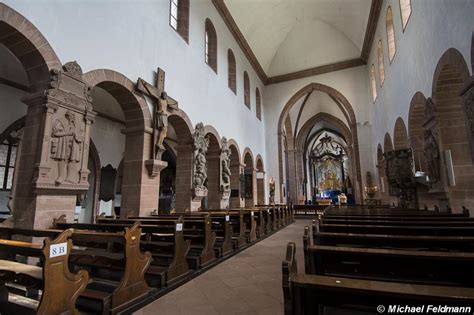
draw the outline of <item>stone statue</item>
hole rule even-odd
[[[274,204],[275,203],[274,199],[275,195],[275,181],[273,177],[270,177],[269,182],[269,200],[270,204]]]
[[[230,178],[231,174],[230,165],[230,158],[231,152],[226,138],[222,136],[221,142],[221,146],[220,163],[221,167],[220,172],[220,188],[222,192],[229,192],[230,190]]]
[[[440,154],[439,149],[438,142],[435,136],[431,130],[426,130],[424,136],[424,154],[428,164],[428,172],[430,183],[431,185],[440,181]]]
[[[83,135],[79,135],[76,125],[75,118],[75,114],[71,111],[66,111],[65,116],[65,120],[58,118],[53,122],[51,136],[52,136],[51,145],[51,158],[58,161],[58,178],[55,180],[56,184],[61,184],[65,181],[69,183],[77,183],[73,176],[75,164],[81,161],[82,149],[81,145],[84,141]]]
[[[209,145],[209,138],[205,136],[204,127],[203,123],[198,123],[195,128],[194,137],[194,168],[193,185],[195,189],[201,189],[206,190],[205,184],[207,177],[207,166],[206,155]]]

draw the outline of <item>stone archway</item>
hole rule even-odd
[[[470,80],[470,73],[462,54],[454,48],[450,48],[441,57],[434,72],[432,90],[432,101],[436,110],[432,118],[437,123],[429,130],[438,132],[437,138],[440,155],[444,157],[439,161],[441,178],[439,180],[440,185],[448,192],[449,203],[454,211],[461,211],[462,206],[469,208],[474,207],[474,179],[471,175],[474,171],[473,159],[470,148],[470,142],[467,125],[472,117],[467,115],[463,108],[463,100],[459,95],[462,89]],[[452,163],[448,163],[450,155]]]
[[[256,158],[256,163],[255,161],[256,169],[256,182],[257,204],[262,205],[267,204],[265,201],[265,172],[264,167],[263,160],[260,154],[258,154]]]
[[[93,89],[97,87],[102,89],[109,93],[121,107],[125,120],[125,130],[122,131],[125,135],[125,143],[123,167],[124,167],[122,192],[120,212],[120,216],[124,218],[135,215],[149,215],[149,212],[157,208],[159,196],[159,176],[153,177],[149,176],[144,162],[150,158],[150,152],[152,139],[151,116],[148,106],[144,98],[135,92],[135,84],[124,75],[115,71],[106,69],[97,69],[84,74],[84,79]],[[152,187],[156,188],[152,194]]]
[[[254,157],[252,152],[249,148],[245,148],[243,154],[244,173],[245,179],[245,207],[253,207],[256,203],[256,199],[257,195],[256,190],[256,170],[254,166]]]
[[[231,151],[230,159],[231,179],[231,194],[229,202],[229,208],[236,208],[241,207],[240,188],[241,161],[240,155],[240,151],[239,147],[237,143],[234,139],[229,139],[228,142],[229,148]]]
[[[307,164],[302,162],[306,152],[305,147],[310,133],[315,124],[322,122],[329,123],[339,130],[337,132],[345,141],[347,145],[343,147],[347,153],[347,156],[349,160],[349,173],[352,184],[353,180],[357,176],[354,157],[353,136],[348,126],[340,119],[328,113],[320,112],[306,121],[304,125],[301,128],[295,140],[296,164],[296,181],[301,184],[304,183],[304,175],[307,171]],[[289,189],[288,194],[294,194],[295,192]],[[288,165],[291,171],[292,166]],[[353,190],[350,194],[354,194]]]
[[[221,148],[220,137],[217,131],[214,127],[208,125],[204,127],[205,135],[209,138],[209,145],[208,150],[206,155],[207,169],[207,186],[208,190],[207,201],[207,206],[203,209],[220,209],[220,205],[222,196],[220,189],[220,154]]]
[[[407,131],[406,126],[402,118],[398,117],[395,123],[394,130],[394,148],[395,150],[399,150],[409,148],[408,132]]]
[[[424,130],[423,125],[425,118],[424,114],[426,101],[426,97],[420,92],[416,92],[412,98],[410,105],[408,124],[408,131],[410,143],[411,148],[413,149],[413,153],[415,162],[415,170],[427,172],[427,167],[426,160],[424,152]]]
[[[39,30],[27,19],[16,11],[3,3],[0,3],[0,39],[0,43],[13,53],[23,66],[28,77],[30,85],[29,85],[31,92],[40,92],[46,89],[51,79],[51,72],[53,69],[60,70],[62,65],[59,59],[49,43]]]
[[[176,196],[176,201],[175,208],[177,212],[181,212],[190,211],[192,194],[191,192],[192,186],[193,158],[193,137],[194,129],[190,119],[185,112],[180,109],[173,112],[168,118],[169,124],[175,132],[176,136],[175,143],[176,165],[176,178],[175,182]],[[164,140],[166,141],[170,138],[169,136]]]
[[[362,182],[358,137],[356,116],[352,106],[344,95],[332,87],[318,83],[310,83],[295,93],[288,101],[281,112],[277,128],[278,142],[278,146],[279,178],[280,185],[284,182],[283,167],[283,156],[282,145],[283,127],[291,109],[299,99],[312,91],[320,91],[328,94],[336,103],[339,108],[342,112],[347,122],[353,138],[353,156],[355,164],[354,167],[355,172],[354,183],[357,191],[356,195],[362,200],[363,196]],[[280,197],[283,196],[282,188],[280,188]],[[288,150],[294,150],[290,146]],[[292,177],[290,172],[290,179]]]
[[[386,152],[394,150],[392,139],[389,133],[387,132],[384,137],[384,148],[383,146],[384,152]]]

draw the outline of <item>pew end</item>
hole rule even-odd
[[[297,274],[297,270],[296,251],[296,246],[294,242],[289,242],[287,245],[285,260],[283,260],[282,265],[282,284],[284,300],[284,315],[294,315],[293,294],[292,290],[291,281],[292,277]]]

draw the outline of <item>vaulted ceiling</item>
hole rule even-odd
[[[307,69],[360,58],[363,50],[365,36],[372,4],[371,0],[227,0],[223,0],[236,24],[265,73],[269,77],[291,73]]]

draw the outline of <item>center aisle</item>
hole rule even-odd
[[[158,314],[162,315],[229,314],[269,314],[274,315],[283,314],[283,302],[281,265],[286,253],[287,242],[296,242],[297,248],[298,271],[304,272],[304,266],[302,242],[304,225],[311,225],[311,220],[296,220],[293,224],[241,252],[155,301],[133,314],[138,315],[153,315]]]

